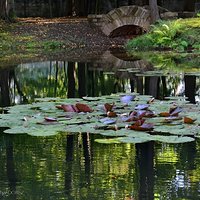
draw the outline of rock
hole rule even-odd
[[[170,19],[174,19],[178,18],[178,13],[176,12],[172,12],[168,11],[170,12],[165,12],[161,14],[160,13],[161,19],[165,20]]]

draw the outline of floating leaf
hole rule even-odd
[[[53,99],[49,101],[46,100],[27,105],[19,105],[7,108],[8,110],[8,114],[0,114],[0,127],[9,127],[10,129],[5,130],[6,133],[15,134],[25,133],[36,136],[49,136],[57,134],[61,132],[63,133],[70,132],[75,133],[79,132],[96,133],[103,135],[115,137],[124,136],[117,142],[123,142],[121,140],[132,143],[155,140],[156,141],[163,141],[167,142],[166,138],[162,138],[158,135],[169,137],[166,135],[177,136],[171,139],[177,139],[177,142],[182,142],[194,140],[194,137],[200,137],[200,130],[199,126],[200,122],[200,108],[198,105],[186,104],[185,101],[164,101],[154,100],[151,104],[146,104],[152,96],[146,96],[130,93],[132,94],[113,94],[110,96],[106,96],[100,97],[99,102],[88,99]],[[135,96],[134,101],[125,104],[121,101],[121,97],[126,97],[130,95]],[[194,115],[196,119],[196,123],[184,123],[184,120],[179,120],[183,116],[193,119]],[[166,112],[168,116],[164,118],[159,116],[159,113],[162,113]],[[182,116],[177,116],[181,112],[182,112]],[[125,128],[130,126],[132,130]],[[136,110],[132,111],[134,107]],[[176,137],[181,136],[180,139]],[[192,136],[187,138],[186,136]],[[68,113],[62,111],[64,110]]]
[[[179,135],[183,136],[192,135],[192,136],[197,134],[198,132],[198,128],[194,127],[187,127],[183,125],[167,125],[169,126],[165,125],[167,126],[156,126],[154,127],[154,131],[157,132],[167,133],[175,135]]]
[[[122,143],[116,138],[111,138],[109,139],[95,139],[95,142],[105,144],[113,144]]]
[[[65,112],[78,112],[78,110],[74,105],[70,105],[62,104],[61,107]],[[59,109],[60,109],[58,106],[56,107]]]
[[[112,124],[116,123],[116,120],[108,118],[104,118],[99,121],[105,124]]]
[[[78,103],[75,105],[79,112],[92,112],[93,111],[88,105],[80,103]]]
[[[144,110],[148,108],[150,106],[147,104],[140,104],[136,106],[135,109],[138,110]]]
[[[9,129],[4,130],[4,133],[13,134],[24,134],[28,132],[29,128],[28,128],[21,126],[16,126],[14,127],[13,127]]]
[[[101,132],[97,130],[93,127],[88,124],[83,124],[85,125],[76,126],[78,125],[72,125],[66,126],[63,130],[63,132],[78,133],[97,133]]]
[[[194,140],[195,139],[191,137],[187,137],[173,136],[166,136],[156,135],[152,137],[154,138],[153,139],[156,141],[167,143],[175,143],[173,144],[180,143],[193,142]]]
[[[169,110],[170,116],[178,116],[179,113],[182,112],[183,109],[179,107],[174,107],[170,108],[170,112]]]
[[[147,104],[151,104],[152,103],[156,100],[155,99],[154,97],[150,99],[147,101]]]
[[[49,117],[45,117],[44,119],[49,122],[54,122],[59,121],[55,118]]]
[[[107,112],[112,111],[114,104],[105,103],[104,106],[105,111]]]
[[[128,127],[129,129],[139,131],[149,131],[153,130],[153,124],[149,123],[144,123],[141,125],[136,125],[138,124],[134,125],[136,124],[129,126]]]
[[[107,114],[108,117],[117,117],[117,116],[116,112],[110,111],[108,111]]]
[[[128,104],[135,99],[136,96],[134,95],[124,95],[126,96],[121,96],[120,99],[123,104]]]
[[[117,139],[119,140],[119,141],[123,143],[135,143],[133,144],[139,143],[143,143],[151,141],[151,140],[143,138],[139,138],[127,137],[122,137]]]
[[[106,136],[110,136],[115,137],[124,136],[127,134],[123,131],[117,130],[108,130],[99,132],[101,135]]]
[[[183,117],[174,116],[170,116],[166,118],[165,117],[165,122],[172,122],[176,120],[181,120],[182,118]]]
[[[184,123],[189,124],[193,124],[196,120],[197,119],[193,119],[188,117],[184,117]]]
[[[88,101],[99,101],[103,99],[99,97],[91,97],[85,96],[87,97],[82,97],[83,100]]]
[[[168,112],[163,112],[159,113],[159,116],[164,117],[169,117],[170,115],[170,113]]]

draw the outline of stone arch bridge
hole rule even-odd
[[[104,15],[99,15],[99,19],[97,14],[96,16],[96,24],[99,25],[104,34],[111,37],[115,37],[124,35],[128,36],[129,35],[133,36],[136,35],[140,35],[148,30],[150,25],[150,14],[149,10],[139,6],[133,6],[123,6],[110,11],[110,12]]]

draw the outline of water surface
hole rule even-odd
[[[140,199],[200,199],[200,141],[174,145],[154,142],[139,144],[100,144],[93,141],[104,136],[82,133],[72,134],[64,133],[49,137],[34,137],[26,135],[14,135],[4,134],[1,129],[0,142],[0,199],[67,199],[71,200],[80,199],[125,200]],[[152,64],[145,61],[134,59],[125,61],[111,55],[108,59],[106,53],[101,59],[90,62],[82,62],[62,61],[58,60],[37,62],[16,65],[9,69],[2,69],[0,73],[0,82],[1,92],[0,101],[2,106],[32,102],[37,97],[64,97],[100,96],[118,92],[137,92],[141,94],[150,94],[157,98],[162,99],[167,96],[187,96],[192,103],[199,103],[200,77],[197,71],[179,71],[171,73],[160,73]]]

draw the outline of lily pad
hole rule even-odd
[[[117,139],[119,138],[111,138],[107,139],[95,139],[95,142],[105,144],[115,144],[122,143]]]
[[[181,100],[175,100],[162,101],[156,100],[150,101],[152,96],[141,95],[134,93],[120,93],[108,96],[104,96],[97,98],[89,97],[85,97],[85,99],[69,99],[49,98],[27,105],[18,105],[8,108],[8,114],[0,114],[0,127],[9,127],[5,131],[5,133],[12,134],[22,134],[26,133],[33,136],[49,136],[57,134],[61,132],[65,134],[69,132],[71,133],[84,132],[98,134],[105,136],[110,136],[115,138],[106,143],[112,142],[117,143],[122,142],[137,143],[151,141],[159,141],[172,143],[189,142],[194,140],[194,137],[200,137],[199,127],[200,121],[200,106],[196,105],[188,104]],[[62,109],[57,108],[58,105],[71,105],[79,107],[78,112],[66,112]],[[185,116],[190,117],[195,117],[196,121],[191,124],[186,124],[183,120]],[[166,121],[166,117],[161,117],[158,115],[162,112],[166,112],[170,116],[175,115],[176,121],[170,117],[170,120]],[[136,130],[128,130],[127,127],[134,127],[137,126]],[[108,111],[113,113],[111,115]]]
[[[151,141],[150,139],[140,138],[126,137],[125,137],[118,138],[119,141],[123,143],[135,143],[133,144],[139,143],[143,143]]]
[[[152,137],[154,138],[153,139],[156,141],[162,142],[165,143],[173,143],[177,144],[175,143],[180,143],[193,142],[195,139],[191,137],[187,137],[183,136],[185,137],[177,136],[166,136],[160,135],[156,135]]]

